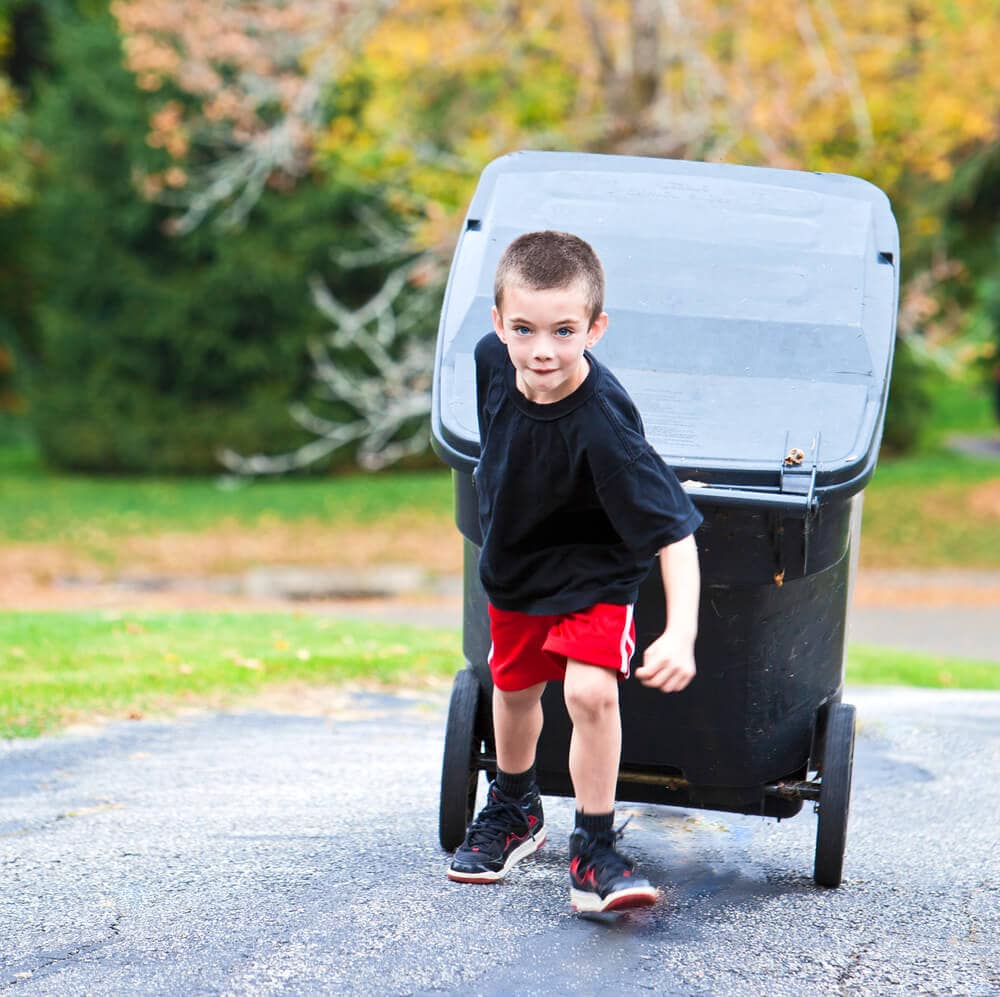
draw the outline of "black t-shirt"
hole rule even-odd
[[[494,607],[536,614],[570,613],[598,603],[635,603],[639,586],[660,549],[693,533],[703,520],[676,477],[646,441],[640,416],[627,392],[611,372],[587,352],[590,369],[584,382],[568,397],[547,405],[531,402],[515,386],[515,370],[500,339],[492,332],[480,341],[475,350],[481,455],[475,477],[483,542],[478,570],[485,590]]]

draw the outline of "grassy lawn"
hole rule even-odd
[[[320,685],[357,681],[413,685],[428,677],[452,675],[462,663],[460,634],[456,631],[332,621],[315,614],[185,613],[127,614],[99,612],[0,613],[0,737],[33,736],[66,723],[100,716],[121,717],[158,713],[191,704],[227,705],[267,687],[292,682]]]
[[[990,436],[999,432],[989,397],[980,382],[956,380],[942,382],[936,387],[930,424],[920,451],[900,458],[883,452],[872,483],[865,490],[861,559],[864,566],[879,568],[951,568],[1000,569],[1000,461],[967,457],[946,448],[947,439],[954,435]]]
[[[0,521],[0,540],[36,542],[62,542],[85,549],[101,545],[108,539],[164,532],[199,532],[228,522],[262,530],[275,523],[314,520],[328,524],[377,525],[400,515],[412,519],[439,520],[451,518],[452,486],[449,471],[442,470],[277,479],[230,486],[216,478],[133,478],[61,473],[46,469],[31,448],[11,446],[0,448],[0,486],[3,496],[4,517]]]
[[[863,566],[886,569],[920,569],[943,568],[1000,569],[1000,462],[969,458],[944,450],[916,456],[884,460],[879,466],[872,482],[865,491],[861,551]]]
[[[190,705],[228,706],[265,688],[291,683],[326,685],[355,681],[413,685],[425,679],[451,676],[462,663],[459,631],[338,622],[313,614],[266,614],[38,612],[0,614],[0,738],[34,736],[70,723],[102,717],[119,718],[159,714]],[[848,683],[902,684],[944,688],[1000,689],[1000,666],[859,647],[851,649]]]
[[[849,684],[893,685],[948,689],[1000,690],[1000,664],[934,656],[865,645],[853,645],[849,651],[847,678]]]

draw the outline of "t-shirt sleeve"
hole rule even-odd
[[[506,354],[503,344],[494,333],[490,333],[480,339],[475,348],[474,354],[476,371],[476,393],[477,415],[481,439],[483,439],[490,420],[490,407],[488,403],[491,389],[505,360]]]
[[[702,517],[673,472],[647,442],[642,447],[632,458],[621,461],[610,474],[595,482],[600,500],[613,527],[628,547],[643,557],[652,556],[661,549],[692,534],[702,522]]]

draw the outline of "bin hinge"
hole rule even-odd
[[[782,493],[806,496],[806,509],[803,527],[803,572],[808,573],[809,546],[812,521],[816,513],[818,502],[815,492],[821,435],[818,431],[808,440],[808,450],[794,443],[794,439],[802,439],[802,434],[797,434],[794,438],[791,431],[786,431],[784,453],[779,469],[779,486]]]

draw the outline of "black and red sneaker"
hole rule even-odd
[[[452,881],[472,883],[491,883],[502,879],[514,864],[536,851],[546,839],[541,799],[535,786],[519,799],[511,798],[501,794],[494,781],[489,788],[487,802],[469,828],[464,842],[457,850],[447,875]]]
[[[622,834],[623,827],[596,833],[589,833],[581,828],[575,829],[570,837],[570,903],[576,911],[594,913],[650,906],[656,903],[660,892],[644,878],[635,873],[634,864],[619,853],[615,846]]]

